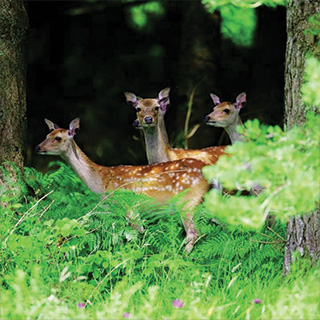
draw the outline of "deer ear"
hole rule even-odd
[[[170,87],[167,87],[159,92],[158,97],[158,102],[162,111],[166,111],[167,110],[170,103],[169,92],[170,94]]]
[[[68,133],[71,138],[73,138],[75,134],[79,131],[80,127],[80,118],[74,118],[76,119],[72,120],[69,126],[69,128]]]
[[[141,100],[141,98],[136,96],[135,94],[128,92],[124,92],[125,97],[127,102],[133,106],[134,107],[136,107],[138,103],[139,100]]]
[[[171,89],[170,87],[166,87],[166,88],[160,91],[158,95],[159,100],[161,100],[161,99],[169,97],[169,94]]]
[[[51,121],[47,119],[44,119],[45,122],[48,126],[50,131],[52,131],[59,128],[60,127]]]
[[[236,97],[236,101],[235,106],[237,110],[240,110],[243,106],[244,108],[244,106],[246,102],[246,94],[247,93],[243,92],[241,93]]]
[[[210,96],[213,101],[214,105],[216,106],[220,104],[220,100],[218,96],[212,93],[210,93]]]

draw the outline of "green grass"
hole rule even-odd
[[[178,207],[173,204],[160,208],[155,207],[148,198],[128,192],[118,192],[102,197],[90,192],[66,165],[59,164],[58,169],[51,173],[43,175],[32,169],[26,168],[19,181],[10,183],[10,176],[5,174],[9,186],[8,190],[1,190],[3,205],[0,210],[1,218],[0,234],[1,238],[1,319],[121,319],[125,317],[132,319],[320,319],[319,268],[299,259],[294,264],[289,276],[282,278],[282,264],[284,245],[285,225],[280,222],[271,230],[264,226],[258,231],[248,231],[241,226],[217,225],[212,221],[212,213],[204,207],[199,207],[194,218],[202,236],[189,256],[184,253],[184,233]],[[179,308],[173,306],[173,301],[179,299],[184,305]]]

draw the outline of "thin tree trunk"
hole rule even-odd
[[[6,161],[12,161],[20,167],[23,167],[23,155],[26,125],[26,42],[28,23],[27,13],[23,1],[11,0],[0,0],[0,166]]]
[[[295,125],[301,125],[305,120],[306,110],[301,98],[301,88],[305,66],[306,56],[307,53],[316,54],[314,51],[316,47],[315,45],[318,40],[315,36],[307,35],[305,32],[310,26],[308,19],[312,16],[320,12],[320,0],[289,0],[287,4],[287,41],[286,54],[285,77],[285,124],[288,130]],[[290,266],[293,260],[294,251],[299,251],[302,257],[309,256],[314,260],[320,260],[320,207],[315,212],[292,218],[287,222],[287,229],[283,275],[286,275],[290,270]]]

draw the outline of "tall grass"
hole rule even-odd
[[[222,225],[212,221],[212,213],[204,207],[198,207],[195,220],[202,236],[189,256],[184,253],[184,233],[178,207],[173,203],[161,208],[155,207],[148,198],[121,191],[101,197],[88,191],[68,167],[60,163],[54,172],[43,175],[27,167],[14,187],[2,190],[1,225],[1,319],[120,319],[124,318],[139,319],[319,319],[319,269],[305,261],[297,259],[289,276],[284,279],[282,275],[282,266],[285,226],[279,221],[273,229],[264,226],[258,231],[248,231],[239,226]]]

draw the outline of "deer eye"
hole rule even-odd
[[[226,112],[224,113],[229,114],[230,112],[230,110],[228,109],[224,109],[223,112]]]
[[[155,109],[157,112],[159,110],[159,106],[156,106]]]
[[[139,112],[141,111],[141,108],[140,107],[136,107],[136,111]]]
[[[57,136],[58,137],[55,137],[56,142],[57,141],[61,141],[62,140],[61,137]]]

